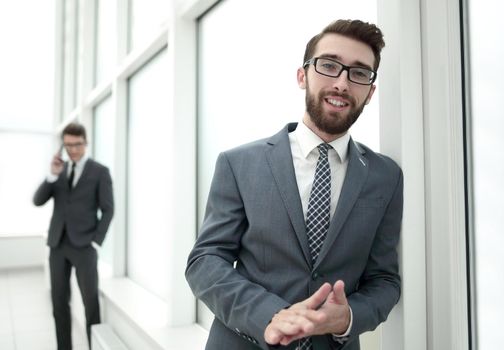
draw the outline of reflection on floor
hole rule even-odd
[[[41,269],[0,270],[0,349],[5,350],[57,350],[48,283],[41,267]],[[72,333],[74,350],[88,350],[84,329],[80,329],[73,321],[73,328]]]

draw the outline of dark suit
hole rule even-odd
[[[40,185],[34,196],[34,204],[38,206],[45,204],[50,198],[54,199],[53,213],[50,224],[47,243],[51,249],[50,255],[51,291],[58,343],[58,350],[71,349],[71,320],[69,303],[70,295],[70,286],[69,282],[72,266],[75,267],[77,279],[82,296],[85,309],[87,332],[90,340],[90,326],[100,322],[100,314],[98,298],[97,252],[91,244],[92,240],[101,245],[111,221],[114,207],[111,177],[108,168],[89,158],[85,163],[81,176],[73,188],[69,189],[67,176],[68,162],[56,181],[52,183],[45,181]],[[98,216],[98,210],[101,210],[101,217]]]
[[[353,314],[353,324],[349,339],[343,346],[334,341],[330,335],[312,337],[314,350],[344,349],[359,350],[359,334],[374,329],[385,319],[400,297],[400,281],[396,248],[399,238],[403,198],[403,180],[401,170],[392,160],[350,140],[348,168],[336,210],[317,261],[312,267],[302,206],[297,186],[288,133],[296,128],[296,124],[290,124],[279,133],[268,139],[257,141],[220,154],[217,161],[204,221],[197,241],[189,256],[186,277],[193,291],[215,314],[206,349],[219,350],[270,349],[264,339],[264,331],[275,313],[307,298],[325,282],[333,283],[339,279],[345,281],[345,289]],[[274,347],[295,349],[297,341],[287,347]]]

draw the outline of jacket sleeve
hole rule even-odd
[[[53,189],[54,183],[51,183],[45,180],[40,184],[40,185],[36,191],[33,198],[33,204],[36,206],[41,206],[45,204],[53,195]]]
[[[101,212],[101,217],[98,223],[94,239],[94,241],[100,245],[103,243],[106,234],[112,219],[114,212],[114,207],[113,192],[112,181],[110,173],[108,168],[104,168],[100,176],[98,186],[98,206]]]
[[[262,286],[247,279],[238,272],[233,266],[239,255],[241,237],[247,231],[248,223],[243,204],[231,165],[224,152],[218,157],[210,191],[204,221],[199,236],[193,249],[189,256],[186,271],[186,278],[196,297],[205,303],[220,321],[228,328],[264,349],[271,349],[264,340],[264,330],[276,312],[290,304],[278,296],[265,290]]]
[[[397,250],[401,227],[403,204],[403,178],[402,173],[399,169],[396,185],[376,234],[364,273],[360,279],[359,285],[356,291],[347,297],[354,316],[350,339],[370,330],[374,330],[380,323],[385,321],[389,313],[400,298],[400,281]]]

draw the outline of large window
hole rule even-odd
[[[0,94],[2,98],[0,111],[0,234],[40,234],[48,229],[51,204],[47,205],[43,208],[35,208],[31,202],[35,190],[49,172],[50,157],[58,150],[53,144],[54,139],[52,134],[53,116],[52,110],[53,96],[54,27],[54,2],[27,1],[29,2],[0,2],[0,41],[2,45],[2,54],[0,58]]]
[[[151,40],[160,30],[162,28],[166,26],[170,13],[171,6],[170,1],[162,0],[130,0],[130,13],[129,38],[128,42],[130,51],[137,49]]]
[[[497,349],[504,341],[504,334],[501,330],[502,316],[504,309],[502,298],[504,294],[504,260],[502,256],[504,241],[503,229],[504,219],[501,201],[504,194],[504,166],[502,159],[504,120],[503,116],[504,104],[504,90],[500,68],[504,59],[504,46],[502,45],[501,20],[504,5],[499,2],[484,2],[469,0],[469,34],[470,50],[468,54],[470,67],[469,88],[471,107],[469,111],[470,119],[470,134],[472,154],[471,160],[472,182],[472,215],[473,243],[472,247],[473,285],[473,321],[476,349],[481,350]]]
[[[172,134],[169,110],[166,95],[168,88],[168,70],[166,48],[130,78],[129,83],[128,120],[128,152],[127,221],[128,238],[127,249],[127,273],[128,277],[164,299],[168,294],[168,282],[169,258],[166,253],[168,249],[168,230],[170,229],[169,214],[172,209],[173,198],[170,194],[172,174],[175,168],[165,156],[170,146],[169,138]]]
[[[103,82],[105,78],[110,78],[114,70],[116,61],[116,29],[116,20],[115,1],[103,0],[97,0],[96,17],[96,57],[95,66],[95,85]]]
[[[221,2],[199,20],[199,59],[198,96],[198,203],[199,223],[201,223],[207,198],[216,158],[219,152],[250,141],[272,135],[281,129],[287,122],[300,122],[305,109],[304,90],[299,89],[296,78],[296,71],[302,64],[305,46],[311,37],[322,30],[325,25],[338,18],[355,18],[377,23],[377,5],[375,0],[356,1],[343,3],[333,0],[279,1],[257,0],[226,0]],[[378,93],[374,98],[351,131],[353,138],[377,150],[379,145]],[[198,320],[208,328],[213,315],[200,302]]]
[[[76,119],[88,128],[91,155],[110,169],[113,181],[115,206],[113,221],[100,252],[100,278],[114,277],[101,285],[104,296],[104,320],[114,324],[114,329],[121,337],[129,339],[132,332],[128,325],[132,322],[145,331],[144,316],[138,315],[136,301],[144,307],[150,302],[131,300],[123,296],[139,291],[148,300],[165,299],[161,304],[169,304],[173,283],[170,276],[174,254],[168,253],[170,247],[179,247],[172,243],[173,209],[173,183],[171,179],[173,161],[167,157],[167,147],[171,146],[169,135],[174,135],[170,99],[171,81],[167,26],[174,2],[170,0],[56,0],[58,18],[56,22],[59,53],[56,57],[57,79],[55,108],[62,125]],[[114,310],[121,309],[121,316],[128,322],[115,322],[114,316],[106,312],[110,299],[114,305]],[[166,318],[164,311],[159,308],[159,318]],[[120,288],[106,288],[110,285],[120,284]],[[146,348],[142,346],[128,344],[132,348]],[[179,251],[181,261],[186,259]],[[177,274],[183,279],[183,272]]]
[[[16,132],[0,132],[0,149],[2,150],[0,158],[0,206],[0,235],[5,234],[9,235],[16,234],[41,234],[47,232],[52,202],[41,208],[34,207],[32,203],[33,194],[38,186],[49,172],[50,156],[52,150],[55,154],[56,149],[51,149],[52,139],[49,135],[38,133]]]

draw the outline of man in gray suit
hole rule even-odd
[[[94,245],[101,245],[104,239],[113,215],[114,206],[111,176],[108,169],[86,155],[87,138],[85,128],[79,123],[69,123],[62,132],[63,147],[67,150],[70,161],[65,163],[61,158],[61,151],[52,158],[50,176],[38,187],[33,200],[35,205],[40,206],[46,203],[50,198],[54,199],[53,213],[50,224],[47,243],[50,248],[49,267],[50,265],[51,293],[58,346],[59,350],[72,350],[70,300],[70,276],[74,266],[85,309],[87,334],[89,343],[91,325],[100,323],[100,313],[98,295],[97,251]]]
[[[340,20],[329,25],[307,43],[303,65],[297,72],[298,86],[306,91],[306,110],[301,122],[289,124],[276,135],[221,153],[218,158],[207,204],[205,218],[196,243],[188,259],[186,277],[195,295],[205,303],[215,315],[206,348],[210,350],[233,349],[304,349],[323,350],[334,349],[359,350],[359,334],[375,329],[385,319],[400,297],[400,280],[396,247],[399,240],[403,201],[403,179],[401,170],[391,159],[353,141],[347,131],[357,119],[375,91],[374,83],[384,42],[381,31],[374,25],[360,21]]]

